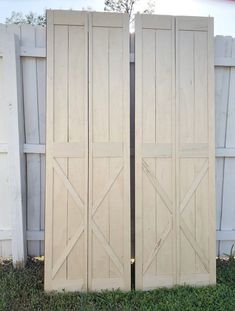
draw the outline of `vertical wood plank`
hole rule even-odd
[[[53,130],[50,128],[54,121],[53,118],[54,95],[53,86],[54,68],[53,64],[54,54],[54,48],[53,44],[54,40],[54,16],[53,11],[47,11],[47,71],[46,69],[47,77],[47,89],[46,100],[47,104],[46,113],[46,183],[45,216],[45,268],[44,272],[45,277],[44,286],[45,290],[53,290],[52,277],[52,269],[53,265],[52,261],[53,251],[52,243],[53,225],[53,135]]]
[[[233,195],[233,189],[235,184],[235,180],[233,172],[235,171],[235,158],[225,158],[224,163],[224,174],[223,197],[223,207],[221,215],[221,230],[233,230],[235,227],[233,220],[235,216],[233,201],[232,199]],[[235,94],[233,86],[235,82],[235,71],[234,67],[230,68],[228,89],[227,114],[226,130],[225,143],[225,148],[232,148],[235,146],[234,127],[234,122],[233,120],[235,112],[235,107],[234,102]],[[234,241],[223,241],[221,244],[221,255],[224,255],[224,253],[229,254]],[[231,49],[230,54],[233,58],[235,54],[235,40],[230,38],[228,40],[231,44]]]
[[[230,73],[230,67],[215,67],[215,89],[216,91],[215,102],[216,110],[215,108],[216,116],[216,136],[215,134],[217,148],[226,148],[227,126],[229,93]],[[223,198],[224,194],[224,182],[225,172],[224,170],[226,158],[216,158],[216,201],[217,205],[216,214],[216,218],[217,230],[222,230],[222,225],[223,211],[226,209]],[[215,36],[215,57],[232,57],[232,37]],[[228,243],[224,241],[217,241],[217,255],[222,256],[229,250],[224,247]]]
[[[38,112],[39,138],[39,144],[45,144],[45,118],[46,112],[45,114],[46,104],[46,59],[42,58],[38,58],[36,61],[37,73],[37,90]],[[45,216],[44,212],[45,206],[45,155],[41,153],[40,158],[40,221],[39,219],[40,226],[40,230],[44,231],[45,226],[44,225],[44,220]],[[46,31],[45,27],[35,27],[36,43],[36,47],[42,48],[46,48]],[[40,241],[40,255],[44,255],[44,241]]]
[[[1,30],[5,33],[13,34],[16,35],[16,39],[18,39],[19,40],[19,44],[20,46],[20,26],[12,24],[13,25],[1,25]],[[5,252],[6,250],[6,254],[11,255],[12,255],[12,245],[10,241],[4,241],[0,244],[2,244],[2,251]],[[9,205],[8,211],[4,208],[5,211],[4,214],[7,213],[11,216],[11,209],[9,204],[8,207]],[[9,170],[7,166],[6,168],[8,170]],[[20,78],[21,80],[22,82],[22,78]],[[21,84],[19,87],[21,88]],[[8,164],[9,166],[9,162],[8,160]],[[8,192],[9,194],[9,189]],[[5,104],[5,101],[4,102]]]
[[[84,202],[84,217],[80,214],[71,196],[68,197],[68,238],[71,239],[77,228],[84,223],[84,233],[79,242],[75,245],[68,258],[68,279],[75,279],[83,276],[85,284],[84,290],[87,288],[87,179],[88,161],[87,148],[88,144],[87,139],[88,131],[87,112],[88,114],[87,99],[87,56],[87,24],[83,27],[73,26],[69,26],[69,94],[69,142],[79,142],[85,146],[85,158],[73,159],[72,158],[68,160],[68,175],[77,192]]]
[[[195,104],[194,87],[195,83],[194,72],[194,33],[191,31],[179,31],[179,38],[178,36],[179,51],[175,52],[178,53],[179,77],[179,89],[176,90],[179,92],[179,100],[178,123],[179,135],[178,148],[180,149],[182,143],[195,143],[194,134],[195,121],[194,117],[196,102]],[[179,200],[178,213],[180,213],[180,203],[189,189],[195,177],[195,164],[193,160],[179,156],[179,173],[177,183],[179,187]],[[195,263],[195,250],[191,246],[186,236],[181,229],[179,238],[180,240],[180,270],[182,270],[182,274],[189,274],[192,270],[194,273]],[[192,230],[194,236],[196,227],[195,218],[195,196],[188,204],[188,205],[183,216],[188,225]]]
[[[208,128],[209,150],[209,164],[208,166],[209,172],[208,176],[210,185],[209,194],[209,242],[209,265],[210,275],[209,284],[216,284],[216,239],[215,235],[216,229],[216,221],[215,223],[216,215],[215,187],[215,115],[214,92],[214,63],[213,59],[214,53],[214,40],[213,42],[214,34],[214,18],[208,18],[208,81]]]
[[[3,231],[5,229],[11,230],[11,222],[10,197],[8,180],[9,178],[9,166],[8,155],[7,151],[5,152],[0,152],[0,199],[2,203],[0,206],[0,227]],[[1,110],[0,117],[0,144],[8,145],[8,106],[6,105],[4,91],[4,79],[5,75],[4,66],[4,60],[2,55],[0,58],[0,112]],[[8,257],[12,255],[12,249],[10,240],[0,240],[0,256],[4,257]],[[1,24],[0,29],[0,45],[2,50],[5,36],[2,34],[6,33],[6,26]]]
[[[37,82],[37,60],[31,57],[27,57],[22,60],[23,82],[24,110],[26,143],[37,144],[40,142],[39,135],[39,110]],[[36,154],[29,154],[26,156],[27,162],[27,230],[40,230],[40,211],[41,205],[40,203],[41,199],[40,190],[41,185],[40,162],[40,155]],[[21,25],[21,45],[28,47],[36,47],[36,27],[29,25]],[[28,255],[37,256],[40,254],[40,241],[28,241]]]
[[[68,140],[68,66],[68,25],[55,25],[54,32],[54,110],[54,142],[61,143],[66,143]],[[56,171],[54,169],[54,205],[56,209],[54,207],[53,224],[53,266],[55,264],[61,254],[61,250],[66,248],[68,238],[67,233],[68,227],[68,193],[63,184],[62,180],[58,178]],[[67,278],[67,257],[54,278],[58,280],[63,280]],[[64,157],[56,159],[56,160],[67,178],[68,175],[68,160]]]
[[[23,121],[23,109],[22,104],[20,63],[19,46],[19,40],[17,40],[16,36],[12,34],[6,34],[4,38],[5,43],[4,46],[4,71],[5,75],[4,84],[4,92],[8,109],[8,150],[9,172],[9,180],[10,200],[12,231],[12,248],[13,264],[17,267],[23,267],[26,260],[26,250],[25,227],[25,180],[24,163],[23,144],[24,140]]]

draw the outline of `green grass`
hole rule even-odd
[[[0,266],[0,310],[18,311],[23,310],[89,310],[155,310],[159,311],[163,310],[180,311],[194,310],[229,311],[235,310],[235,259],[217,261],[217,285],[197,288],[186,286],[177,287],[170,289],[161,289],[145,292],[132,291],[127,293],[119,291],[107,291],[100,293],[90,293],[86,294],[76,293],[61,293],[45,294],[43,291],[43,262],[33,259],[29,260],[25,269],[21,270],[14,270],[10,262],[3,262]]]

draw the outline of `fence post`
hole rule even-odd
[[[21,80],[20,57],[19,38],[14,34],[6,34],[4,36],[3,56],[4,72],[4,80],[5,102],[8,108],[8,148],[9,170],[9,180],[10,202],[12,225],[12,251],[13,263],[15,267],[20,268],[24,266],[26,259],[26,246],[25,223],[26,206],[25,195],[25,157],[23,152],[24,138],[23,113],[22,88]]]

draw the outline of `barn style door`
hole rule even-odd
[[[156,16],[137,15],[136,21],[136,172],[136,289],[149,289],[154,287],[188,283],[193,284],[207,284],[215,282],[215,236],[214,195],[214,128],[213,87],[213,54],[212,43],[213,37],[212,20],[207,18]]]
[[[137,15],[136,20],[136,122],[136,139],[135,143],[136,149],[136,222],[136,289],[143,289],[153,288],[157,286],[165,286],[174,284],[174,278],[175,268],[174,264],[175,244],[175,230],[173,223],[175,216],[175,189],[174,174],[175,158],[174,154],[175,138],[174,124],[175,120],[174,65],[174,17]]]
[[[47,95],[47,159],[46,210],[45,289],[90,290],[119,288],[130,289],[130,248],[129,145],[129,77],[128,16],[123,14],[93,13],[70,11],[49,11],[47,25]]]
[[[128,15],[123,14],[91,13],[89,23],[89,145],[89,265],[89,286],[91,290],[106,288],[113,288],[130,289],[130,180],[129,173],[130,169],[129,144],[129,53],[129,22]]]
[[[87,13],[60,11],[48,11],[47,18],[47,134],[46,165],[46,223],[45,246],[45,290],[51,290],[55,289],[82,290],[87,290],[87,230],[88,182],[88,76],[87,68],[88,64],[88,18]]]
[[[177,240],[178,238],[177,259],[178,284],[203,284],[215,283],[215,260],[216,256],[215,217],[215,156],[214,133],[214,91],[213,87],[214,81],[213,26],[213,19],[209,18],[177,17],[176,22],[176,131],[176,171],[178,227]]]

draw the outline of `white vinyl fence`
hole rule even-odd
[[[20,146],[25,155],[25,164],[21,161],[22,170],[25,175],[20,187],[22,188],[25,184],[25,208],[22,216],[26,223],[22,225],[26,230],[25,234],[27,241],[27,253],[30,255],[38,255],[44,253],[44,199],[45,177],[45,161],[44,157],[45,149],[45,101],[46,69],[45,28],[26,25],[21,27],[14,25],[6,26],[1,24],[0,31],[0,94],[1,98],[0,103],[0,210],[0,255],[5,256],[11,255],[13,251],[13,244],[11,248],[11,240],[16,239],[16,247],[20,248],[19,241],[20,229],[18,228],[14,237],[13,233],[15,222],[19,223],[19,218],[13,218],[13,211],[11,208],[11,202],[14,206],[13,197],[8,191],[16,187],[11,179],[11,172],[16,175],[13,170],[9,170],[12,166],[12,162],[8,160],[10,149],[9,147],[12,143],[14,155],[19,151],[10,136],[10,128],[13,127],[15,120],[8,118],[8,101],[14,92],[17,92],[16,87],[11,80],[14,75],[7,67],[11,62],[6,52],[6,47],[10,41],[15,42],[15,50],[9,51],[20,56],[19,61],[18,76],[19,90],[22,95],[19,100],[23,100],[23,115],[24,129],[22,134],[23,146]],[[9,85],[4,82],[7,76]],[[13,137],[18,133],[12,133]]]
[[[45,109],[46,75],[46,43],[45,28],[26,25],[22,26],[12,25],[0,25],[0,256],[7,257],[13,255],[15,261],[20,258],[26,246],[28,255],[44,255],[44,204],[45,182]],[[222,255],[229,252],[235,240],[235,109],[235,38],[218,36],[215,39],[215,82],[216,116],[216,149],[217,163],[216,167],[217,197],[217,255]],[[133,50],[130,56],[131,74],[133,78],[134,55]],[[135,93],[133,79],[131,79],[131,94]],[[133,115],[133,95],[131,95],[132,117]],[[131,129],[133,138],[133,120],[131,120]]]
[[[215,96],[216,124],[216,154],[217,158],[216,165],[216,181],[217,185],[216,190],[217,212],[217,225],[218,255],[222,255],[229,252],[235,240],[235,155],[235,39],[231,37],[215,36],[215,43]]]

